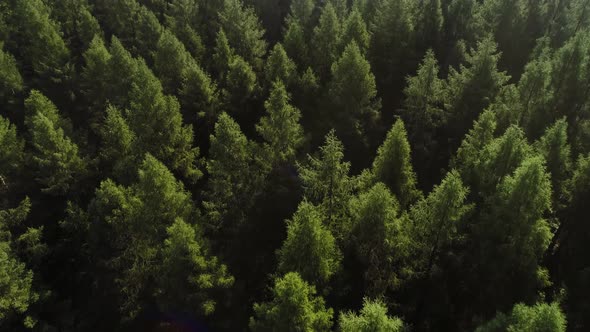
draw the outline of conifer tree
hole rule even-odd
[[[281,44],[277,42],[271,51],[266,61],[265,69],[264,71],[266,82],[270,87],[276,80],[280,80],[289,88],[296,78],[296,65],[288,56],[285,50]]]
[[[234,49],[236,53],[252,66],[257,69],[261,68],[262,64],[262,58],[266,52],[266,42],[263,38],[265,32],[261,25],[259,20],[252,7],[245,7],[241,0],[223,0],[224,7],[219,13],[219,19],[221,27],[227,36],[230,46]]]
[[[373,171],[376,181],[382,182],[388,186],[399,202],[403,210],[419,198],[421,194],[416,187],[416,175],[413,170],[410,155],[410,146],[407,139],[407,135],[404,124],[402,120],[398,120],[389,131],[385,140],[378,150],[377,155],[373,163]]]
[[[35,290],[33,283],[34,274],[18,256],[17,248],[20,238],[11,232],[11,229],[23,222],[29,213],[31,205],[28,198],[21,202],[16,209],[0,210],[0,290],[0,328],[13,329],[24,326],[29,329],[34,327],[35,321],[31,316],[27,315],[28,311],[33,304],[38,301],[39,295]]]
[[[106,110],[106,115],[102,124],[99,130],[99,134],[101,141],[100,156],[103,162],[112,165],[112,170],[116,179],[125,182],[132,178],[134,175],[137,164],[135,147],[136,141],[136,136],[127,123],[120,110],[110,105]]]
[[[196,61],[188,62],[187,67],[183,69],[181,80],[181,85],[179,93],[179,99],[183,109],[187,113],[184,118],[190,123],[196,120],[196,116],[202,117],[203,116],[212,119],[216,117],[220,105],[219,97],[219,93],[217,85],[210,76]]]
[[[363,306],[359,314],[357,314],[350,312],[341,313],[339,320],[339,331],[346,332],[400,332],[404,330],[404,324],[398,317],[391,317],[387,315],[387,307],[379,300],[372,300],[365,298],[363,302]]]
[[[218,80],[221,80],[226,74],[229,68],[229,65],[235,55],[234,50],[230,47],[228,39],[223,29],[219,29],[216,36],[212,59],[212,67],[215,73]]]
[[[357,44],[353,42],[347,46],[342,55],[332,66],[332,79],[329,85],[329,95],[331,106],[329,117],[331,123],[343,133],[361,134],[365,134],[368,126],[377,118],[380,105],[380,100],[377,96],[377,92],[374,75],[372,74],[369,62],[363,57]]]
[[[554,303],[549,304],[545,303],[538,303],[532,306],[528,306],[524,304],[520,303],[514,306],[510,314],[498,313],[495,318],[480,326],[474,331],[479,332],[520,331],[535,331],[562,332],[566,331],[566,319],[558,304]]]
[[[12,184],[17,183],[18,179],[18,176],[22,169],[24,160],[24,142],[17,134],[16,126],[12,125],[9,120],[1,116],[0,117],[0,185],[1,191],[11,188]]]
[[[340,44],[341,32],[341,24],[334,7],[332,3],[328,2],[322,10],[317,26],[314,28],[312,42],[312,50],[313,54],[312,61],[312,66],[323,81],[328,77],[330,71],[330,66],[338,59],[338,49]]]
[[[283,44],[286,52],[300,68],[304,68],[306,66],[311,65],[311,60],[310,56],[311,51],[306,32],[300,21],[295,19],[289,19],[287,24],[283,38]]]
[[[508,81],[509,77],[503,72],[498,71],[497,64],[500,57],[495,42],[489,37],[477,43],[477,48],[471,51],[467,56],[467,65],[461,65],[459,72],[452,68],[450,70],[447,87],[448,93],[447,107],[451,113],[449,123],[457,135],[461,136],[466,133],[469,127],[478,116],[494,99],[498,94],[502,86]]]
[[[339,51],[343,51],[352,41],[355,41],[363,54],[366,54],[368,50],[370,42],[370,36],[368,30],[360,12],[356,9],[353,9],[350,13],[346,19],[343,24],[342,32],[342,36],[340,40],[340,45]]]
[[[161,35],[156,48],[154,58],[154,72],[161,82],[165,92],[169,94],[176,94],[179,90],[181,85],[184,72],[189,65],[193,60],[191,56],[186,50],[184,46],[176,37],[173,33],[166,29],[165,29]]]
[[[443,37],[442,32],[444,21],[441,0],[428,0],[419,3],[417,10],[418,14],[416,26],[416,40],[418,49],[423,49],[432,48],[438,50]]]
[[[68,192],[86,171],[86,164],[79,154],[78,147],[67,134],[72,132],[65,120],[61,118],[55,105],[38,91],[33,90],[25,102],[26,110],[26,124],[29,132],[31,145],[33,149],[31,159],[34,166],[37,180],[43,187],[43,191],[53,194],[63,194]]]
[[[350,203],[352,225],[351,230],[358,257],[362,261],[366,268],[364,275],[366,287],[366,291],[369,296],[383,296],[386,290],[398,287],[400,275],[392,267],[402,265],[408,253],[407,240],[399,213],[399,204],[383,183],[377,183],[368,192],[360,194],[358,198],[353,199]]]
[[[325,217],[322,216],[322,211],[307,201],[302,201],[299,206],[297,211],[293,216],[291,220],[287,222],[287,237],[281,248],[278,252],[279,263],[278,270],[283,273],[292,272],[297,272],[303,279],[310,283],[316,283],[319,285],[325,285],[334,274],[339,271],[341,258],[339,250],[336,244],[335,239],[331,233],[323,224]]]
[[[324,299],[316,294],[315,287],[302,280],[297,273],[289,272],[284,277],[275,279],[274,286],[272,289],[272,299],[268,302],[254,304],[254,310],[255,316],[250,318],[249,328],[255,332],[261,331],[330,331],[332,324],[333,309],[329,308],[325,309]]]
[[[308,156],[308,163],[298,165],[301,179],[302,179],[305,196],[313,203],[321,206],[327,219],[327,224],[337,237],[341,235],[334,230],[341,229],[339,217],[346,212],[346,207],[350,198],[353,189],[352,182],[349,176],[350,163],[343,161],[344,156],[342,144],[335,135],[334,131],[330,131],[326,137],[324,145],[320,149],[318,157]]]
[[[15,58],[9,53],[3,50],[4,44],[0,42],[0,101],[6,102],[10,100],[11,96],[19,92],[23,89],[23,80],[20,74]]]
[[[256,127],[257,131],[267,143],[267,148],[271,159],[271,163],[291,161],[295,157],[297,148],[301,145],[303,138],[303,130],[299,124],[299,120],[301,116],[299,110],[289,104],[290,99],[283,84],[280,80],[273,83],[269,98],[265,103],[266,115],[262,117],[259,123]]]

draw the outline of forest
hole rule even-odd
[[[1,0],[0,5],[0,331],[140,331],[419,332],[423,331],[528,332],[590,331],[590,0]]]

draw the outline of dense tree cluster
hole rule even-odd
[[[590,331],[590,0],[213,0],[6,0],[0,2],[0,331],[440,331]]]

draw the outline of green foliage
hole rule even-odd
[[[261,118],[260,122],[256,127],[257,131],[267,143],[267,148],[272,163],[290,161],[295,157],[297,148],[301,145],[303,138],[303,130],[299,124],[299,120],[301,116],[299,110],[289,104],[290,99],[283,84],[280,80],[273,83],[269,98],[265,103],[265,107],[267,115]]]
[[[470,208],[466,201],[466,199],[469,189],[465,187],[458,172],[454,171],[449,172],[438,186],[435,186],[431,193],[414,205],[410,211],[410,217],[412,221],[412,232],[411,230],[412,241],[417,258],[414,263],[420,272],[425,271],[428,278],[439,254],[457,238],[457,233],[460,223]]]
[[[79,155],[78,147],[65,132],[72,132],[68,127],[65,120],[61,118],[55,105],[38,91],[33,90],[25,102],[26,110],[26,122],[30,137],[30,141],[33,148],[31,159],[35,169],[35,175],[39,184],[43,186],[42,191],[53,194],[63,194],[69,191],[86,171],[86,163]]]
[[[365,279],[368,294],[372,296],[381,296],[389,288],[397,287],[401,271],[395,271],[393,267],[398,266],[408,254],[408,244],[403,222],[399,215],[399,204],[383,183],[377,183],[368,191],[351,200],[350,205],[352,223],[351,227],[352,241],[356,248],[358,257],[366,265]]]
[[[296,73],[296,65],[288,56],[285,50],[281,44],[277,43],[271,51],[266,61],[264,73],[267,84],[271,84],[278,80],[280,80],[288,87],[294,82]]]
[[[380,107],[380,100],[377,96],[375,78],[371,71],[370,63],[363,57],[358,46],[355,42],[351,42],[346,48],[339,59],[332,66],[332,79],[329,85],[329,96],[331,104],[330,122],[335,124],[337,129],[345,133],[355,132],[357,135],[364,134],[367,126],[378,116],[378,111]]]
[[[369,47],[370,41],[370,36],[368,30],[360,12],[356,9],[353,9],[350,13],[346,19],[343,24],[342,32],[342,36],[340,40],[341,45],[340,50],[344,50],[352,41],[356,42],[360,49],[363,54],[366,54]]]
[[[23,316],[39,298],[39,295],[35,292],[33,284],[33,272],[19,259],[17,241],[21,240],[22,236],[18,238],[10,230],[16,228],[25,220],[30,211],[31,204],[28,198],[25,198],[16,209],[0,210],[0,318],[0,327],[10,328],[10,323],[21,318],[25,324],[32,319]],[[40,230],[30,228],[31,233]]]
[[[299,170],[303,185],[305,195],[312,203],[320,205],[325,212],[327,223],[336,236],[340,237],[340,231],[335,231],[342,228],[341,221],[341,216],[346,213],[346,207],[350,198],[352,193],[353,185],[349,175],[350,163],[343,161],[344,156],[342,144],[335,135],[334,131],[330,131],[325,139],[325,144],[321,147],[317,157],[309,156],[307,164],[299,164]]]
[[[19,92],[23,89],[23,80],[20,74],[15,58],[9,53],[3,50],[3,43],[0,42],[0,100],[6,100],[7,97]]]
[[[410,153],[410,146],[407,139],[407,135],[403,121],[398,120],[389,131],[385,140],[378,150],[377,155],[373,163],[373,171],[376,181],[380,181],[387,185],[400,203],[402,208],[405,208],[418,199],[422,195],[416,188],[416,176],[412,168]]]
[[[326,79],[330,72],[330,66],[338,59],[341,34],[341,24],[334,7],[332,3],[328,2],[323,8],[317,26],[314,28],[312,41],[313,67],[322,79]]]
[[[477,328],[475,332],[514,331],[521,331],[526,332],[530,331],[557,332],[562,332],[566,331],[566,319],[557,303],[539,303],[532,306],[528,306],[521,303],[515,305],[509,315],[500,313],[493,319]]]
[[[352,312],[341,313],[339,320],[339,331],[346,332],[400,332],[404,330],[404,324],[398,317],[389,317],[387,314],[387,308],[380,300],[372,300],[365,298],[363,302],[363,307],[358,315]]]
[[[331,308],[326,309],[323,298],[316,295],[315,287],[311,286],[306,282],[296,273],[291,272],[286,274],[284,277],[276,279],[272,291],[272,300],[268,302],[254,304],[255,317],[250,318],[250,329],[254,331],[331,331],[333,311]]]
[[[223,30],[227,35],[228,42],[238,55],[255,68],[260,68],[262,65],[262,58],[266,52],[266,41],[263,39],[264,31],[253,8],[245,7],[241,0],[223,0],[224,7],[219,13],[219,19]]]
[[[287,237],[281,248],[278,252],[279,262],[278,270],[283,273],[292,272],[296,272],[305,280],[312,283],[326,284],[329,280],[340,268],[341,255],[332,234],[323,224],[325,218],[322,214],[321,210],[306,201],[302,201],[299,206],[292,219],[287,222]]]
[[[219,263],[217,257],[210,257],[196,233],[194,227],[188,224],[179,218],[166,230],[168,236],[164,243],[162,251],[162,261],[157,279],[156,297],[161,308],[166,311],[183,312],[191,314],[210,315],[215,309],[216,301],[210,297],[210,292],[217,289],[230,287],[234,281],[233,277],[228,274],[226,266]]]
[[[69,51],[62,37],[59,24],[50,18],[50,13],[51,9],[41,0],[33,0],[31,1],[15,1],[14,10],[14,20],[18,25],[14,27],[16,35],[14,37],[18,39],[21,44],[21,52],[27,65],[32,67],[32,69],[37,75],[57,78],[61,78],[65,74],[66,66],[70,56]]]
[[[4,191],[13,182],[23,166],[24,152],[24,141],[18,137],[16,127],[8,120],[0,116],[0,186]]]

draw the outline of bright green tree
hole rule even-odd
[[[0,117],[0,187],[4,190],[11,187],[12,184],[17,182],[19,173],[22,171],[24,158],[24,141],[18,137],[16,127],[7,119],[1,116]]]
[[[407,138],[406,130],[402,120],[398,120],[389,131],[383,143],[378,149],[376,157],[374,161],[372,170],[376,180],[385,183],[395,196],[404,210],[407,207],[416,200],[420,198],[421,194],[416,187],[416,175],[413,171],[410,154],[411,150]]]
[[[281,80],[288,88],[293,83],[296,78],[296,65],[288,56],[285,50],[281,44],[277,43],[271,51],[267,59],[264,72],[266,83],[270,86],[277,80]]]
[[[346,213],[348,202],[352,196],[353,185],[349,175],[350,163],[343,161],[344,156],[342,144],[335,135],[334,131],[330,131],[326,137],[324,145],[320,149],[318,156],[308,156],[308,162],[304,164],[299,164],[299,170],[303,185],[305,196],[313,203],[321,206],[327,219],[327,224],[337,237],[341,236],[340,231],[336,232],[342,228],[340,217]]]
[[[333,275],[339,270],[340,266],[341,255],[332,234],[322,223],[325,219],[322,215],[322,211],[307,201],[302,201],[299,206],[297,211],[287,223],[287,237],[281,248],[278,252],[279,263],[278,270],[283,273],[292,272],[297,272],[305,280],[311,283],[326,284]]]
[[[15,58],[9,53],[3,50],[4,45],[1,41],[0,44],[0,100],[5,101],[11,96],[23,90],[23,80],[20,74]]]
[[[398,269],[403,262],[408,253],[408,244],[402,219],[399,214],[400,207],[397,201],[384,184],[378,183],[364,193],[360,194],[357,198],[352,199],[350,203],[352,242],[356,248],[358,257],[362,261],[366,268],[364,275],[367,291],[370,296],[382,296],[386,290],[397,287],[401,273]]]
[[[257,69],[261,68],[262,64],[262,58],[266,52],[266,42],[263,38],[265,32],[253,8],[244,6],[243,2],[239,0],[224,0],[222,9],[219,13],[219,18],[221,27],[227,36],[230,46],[235,50],[236,54],[240,56],[253,67]]]
[[[31,153],[31,159],[35,169],[36,179],[43,187],[42,191],[54,194],[63,194],[68,192],[86,172],[86,164],[79,154],[78,147],[68,136],[72,129],[65,120],[61,118],[55,105],[38,91],[33,90],[25,102],[26,112],[25,122],[27,126],[33,151]]]
[[[344,332],[399,332],[404,331],[404,324],[398,317],[391,317],[387,315],[387,308],[380,300],[372,300],[365,298],[363,302],[363,307],[358,315],[357,313],[349,312],[341,313],[339,320],[339,331]]]
[[[539,303],[532,306],[528,306],[524,304],[520,303],[514,306],[510,314],[498,313],[495,318],[480,326],[474,331],[479,332],[521,331],[526,332],[540,331],[547,332],[566,332],[566,318],[564,314],[557,303]]]
[[[265,103],[266,115],[262,117],[256,127],[257,131],[267,143],[267,147],[272,163],[290,161],[295,157],[297,148],[300,146],[303,140],[303,130],[299,124],[299,120],[301,116],[299,110],[289,104],[290,99],[283,84],[280,80],[273,83],[269,98]]]
[[[284,331],[288,332],[293,331],[331,331],[333,311],[331,308],[326,309],[323,298],[316,295],[315,287],[310,285],[306,282],[296,273],[290,272],[283,277],[275,279],[274,286],[272,289],[272,300],[268,302],[254,304],[254,317],[250,318],[249,328],[254,331]]]

